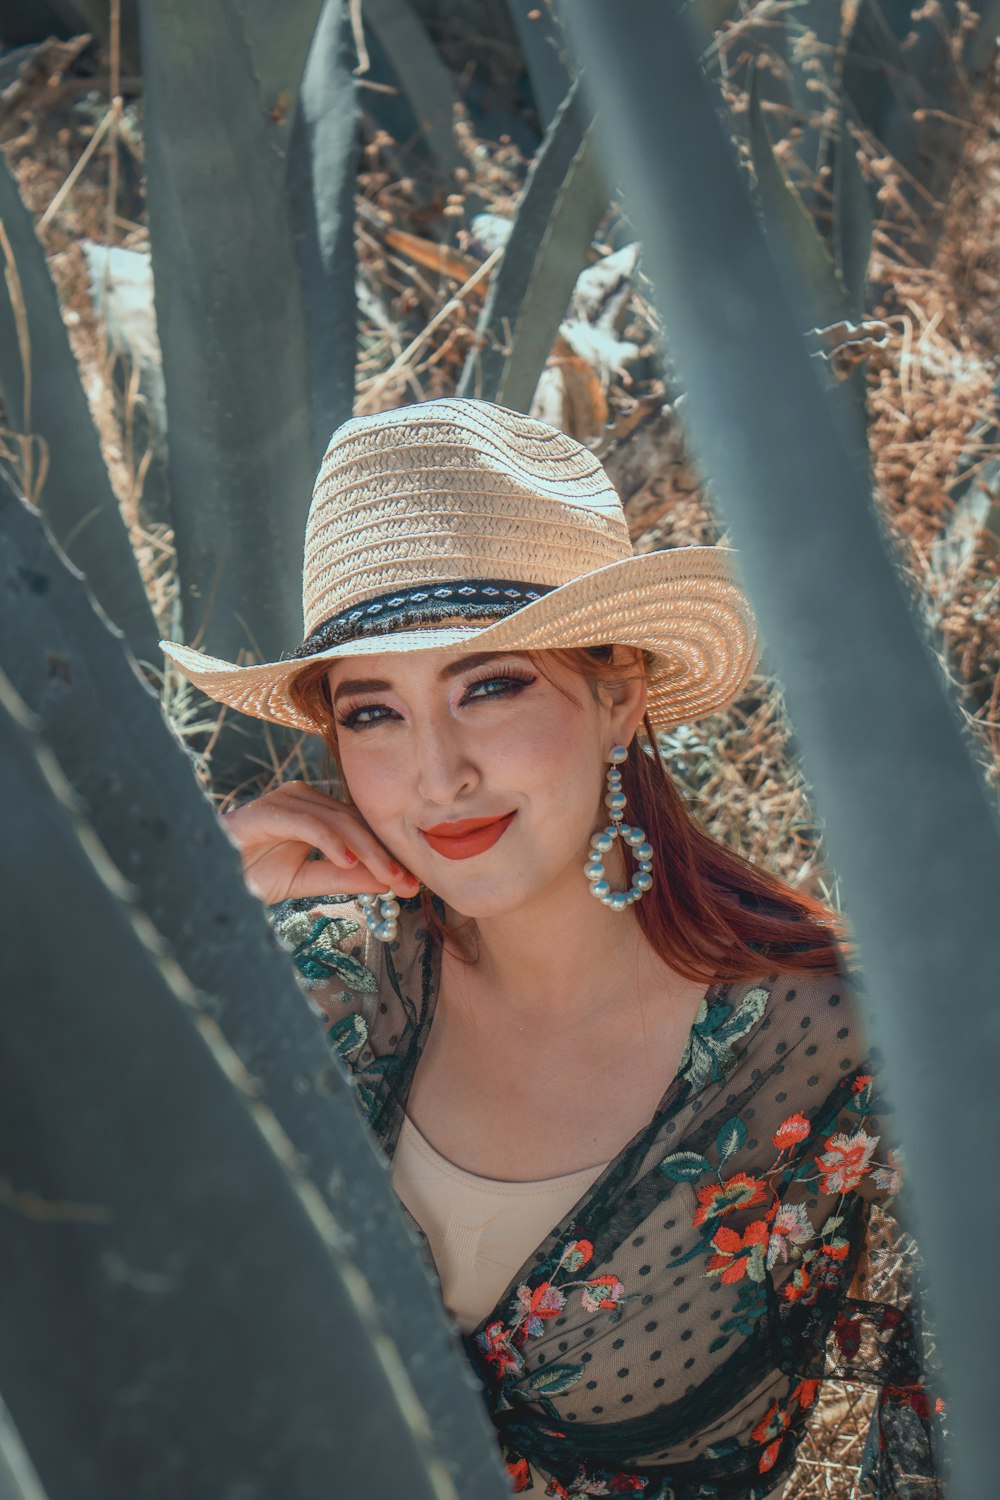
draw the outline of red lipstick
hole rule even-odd
[[[495,844],[507,830],[516,815],[513,811],[498,818],[466,819],[443,823],[421,831],[426,841],[433,850],[447,858],[455,860],[470,858],[484,852]]]

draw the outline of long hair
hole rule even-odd
[[[739,981],[771,972],[837,974],[842,970],[837,944],[844,937],[836,914],[822,903],[800,892],[714,839],[698,824],[663,764],[649,717],[644,720],[648,746],[634,739],[621,769],[629,820],[644,829],[656,855],[653,887],[632,909],[644,936],[656,954],[679,974],[698,982]],[[291,683],[290,695],[297,709],[312,721],[336,760],[337,739],[327,677],[330,662],[320,661],[305,668]],[[554,658],[587,680],[593,691],[600,682],[611,685],[629,674],[610,647],[563,649],[529,655],[546,677],[545,657]],[[448,935],[425,895],[424,912],[432,932],[442,943]],[[629,879],[635,863],[628,847],[624,847]],[[638,652],[633,670],[643,670]]]

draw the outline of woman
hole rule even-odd
[[[709,839],[690,817],[656,757],[656,731],[719,709],[737,693],[754,665],[754,624],[719,549],[693,548],[633,557],[620,504],[594,457],[562,433],[488,403],[445,399],[349,422],[334,435],[317,480],[304,549],[305,640],[288,661],[241,668],[165,642],[180,668],[212,697],[258,716],[322,734],[339,764],[344,801],[296,781],[226,816],[250,889],[271,906],[392,1166],[394,1188],[421,1231],[494,1419],[515,1488],[566,1496],[632,1493],[681,1500],[772,1495],[782,1486],[823,1376],[839,1369],[882,1383],[866,1482],[872,1495],[936,1494],[914,1321],[907,1302],[858,1298],[873,1204],[885,1205],[897,1181],[881,1121],[877,1079],[838,960],[831,914]]]

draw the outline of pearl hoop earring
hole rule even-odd
[[[652,886],[653,851],[644,830],[624,823],[626,803],[619,766],[627,759],[627,747],[617,745],[608,754],[609,766],[605,804],[609,811],[610,821],[606,827],[594,833],[591,839],[591,856],[584,868],[593,895],[614,911],[623,911],[640,900]],[[613,891],[607,878],[603,858],[618,838],[632,848],[638,867],[633,874],[629,891]]]
[[[397,932],[397,922],[401,908],[391,888],[379,896],[368,893],[360,894],[357,899],[364,912],[366,925],[370,933],[379,941],[390,943],[395,940]]]

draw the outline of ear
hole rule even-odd
[[[621,675],[603,683],[609,715],[609,727],[615,744],[629,745],[645,714],[648,696],[645,664],[642,652],[635,648],[616,646],[614,650],[614,664],[621,667]]]

